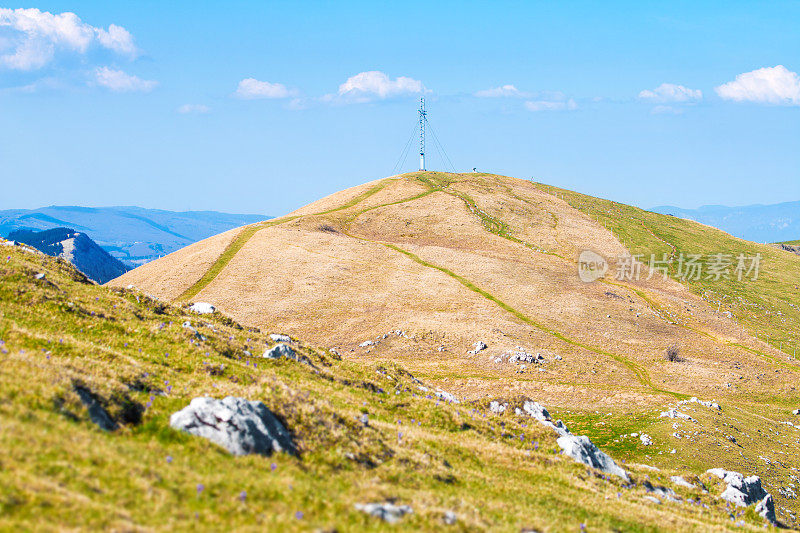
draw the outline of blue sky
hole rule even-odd
[[[773,203],[800,198],[800,2],[330,2],[96,2],[0,4],[0,208],[30,208],[45,205],[136,205],[177,210],[202,209],[279,215],[332,192],[390,174],[413,128],[419,95],[424,94],[433,127],[457,170],[477,169],[541,181],[641,206]],[[430,144],[429,168],[446,169]],[[412,148],[403,171],[415,170],[418,163]]]

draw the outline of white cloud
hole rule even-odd
[[[96,30],[98,40],[102,46],[118,53],[127,55],[134,57],[138,54],[138,50],[134,44],[132,35],[123,27],[111,24],[108,30],[104,30],[101,28]]]
[[[578,107],[576,102],[572,98],[568,99],[560,99],[544,100],[526,101],[525,104],[526,109],[533,112],[544,111],[553,111],[574,110]]]
[[[95,70],[95,81],[100,85],[116,92],[149,92],[159,84],[155,81],[143,80],[134,75],[130,75],[120,70],[111,69],[107,67],[100,67]]]
[[[260,81],[253,78],[247,78],[239,82],[235,95],[240,98],[247,99],[258,99],[262,98],[271,99],[276,99],[289,98],[296,93],[282,84],[278,83],[272,83],[264,81]]]
[[[663,83],[653,90],[643,90],[638,94],[639,98],[660,103],[685,102],[692,102],[702,100],[702,90],[694,90],[681,85],[668,83]]]
[[[211,110],[208,106],[200,104],[184,104],[177,109],[178,113],[185,114],[203,114],[207,113]]]
[[[671,115],[679,115],[684,113],[684,109],[671,106],[667,105],[656,105],[651,111],[651,113],[656,115],[660,114]]]
[[[509,84],[501,86],[479,91],[473,94],[477,97],[486,98],[491,98],[514,97],[521,98],[530,96],[530,95],[519,90],[514,85]]]
[[[424,93],[425,88],[421,81],[408,77],[399,77],[393,80],[385,73],[378,71],[365,71],[350,77],[338,87],[338,97],[346,101],[361,102],[366,102],[378,99],[384,99],[401,96]],[[331,100],[333,96],[329,95],[322,100]]]
[[[800,78],[797,73],[790,71],[781,64],[774,67],[768,67],[737,75],[735,80],[716,87],[715,90],[721,98],[740,102],[745,101],[760,103],[791,105],[800,105]]]
[[[138,52],[131,35],[125,28],[112,24],[107,30],[84,23],[76,14],[69,12],[54,14],[34,8],[26,9],[16,9],[0,8],[0,37],[4,43],[0,52],[0,65],[11,69],[28,71],[40,69],[52,61],[58,51],[66,50],[78,54],[84,54],[95,44],[118,53],[134,57]]]

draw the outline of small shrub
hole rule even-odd
[[[676,345],[672,345],[667,348],[666,353],[666,357],[668,361],[673,362],[679,362],[683,361],[679,354],[679,347]]]
[[[322,224],[321,224],[317,227],[318,231],[324,232],[327,233],[338,233],[338,232],[334,227],[329,224],[325,223],[324,223]]]

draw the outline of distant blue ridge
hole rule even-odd
[[[50,206],[31,210],[16,209],[0,211],[0,235],[5,236],[17,230],[28,230],[39,231],[57,228],[71,228],[85,234],[116,259],[131,267],[138,266],[196,242],[237,227],[272,218],[266,215],[250,214],[234,214],[209,211],[177,212],[129,206],[99,207],[65,206]]]
[[[733,207],[717,205],[709,205],[700,207],[696,209],[684,209],[672,206],[660,206],[649,209],[651,211],[663,214],[669,214],[682,218],[689,219],[718,228],[736,237],[757,242],[780,242],[800,239],[800,200],[769,205],[753,204],[755,205]]]

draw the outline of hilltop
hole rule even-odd
[[[245,325],[280,330],[341,353],[347,361],[368,364],[391,361],[469,401],[524,395],[552,407],[564,421],[578,426],[614,456],[666,468],[686,468],[698,473],[719,465],[762,476],[777,500],[780,518],[791,524],[798,510],[794,494],[799,436],[792,413],[800,404],[794,348],[798,338],[800,258],[777,249],[737,239],[707,226],[514,178],[484,174],[449,174],[429,172],[395,176],[342,191],[280,218],[223,233],[123,275],[112,286],[134,286],[171,302],[206,300]],[[638,279],[616,279],[613,271],[594,283],[583,283],[578,276],[578,257],[588,249],[610,260],[636,254],[676,259],[666,273],[650,276],[645,264]],[[676,280],[679,255],[760,257],[760,275],[737,280],[732,266],[721,280]],[[678,421],[658,416],[676,402],[695,397],[723,405],[722,413]],[[645,432],[653,437],[653,446],[642,446],[629,436]],[[666,360],[667,347],[679,346],[678,361]]]

